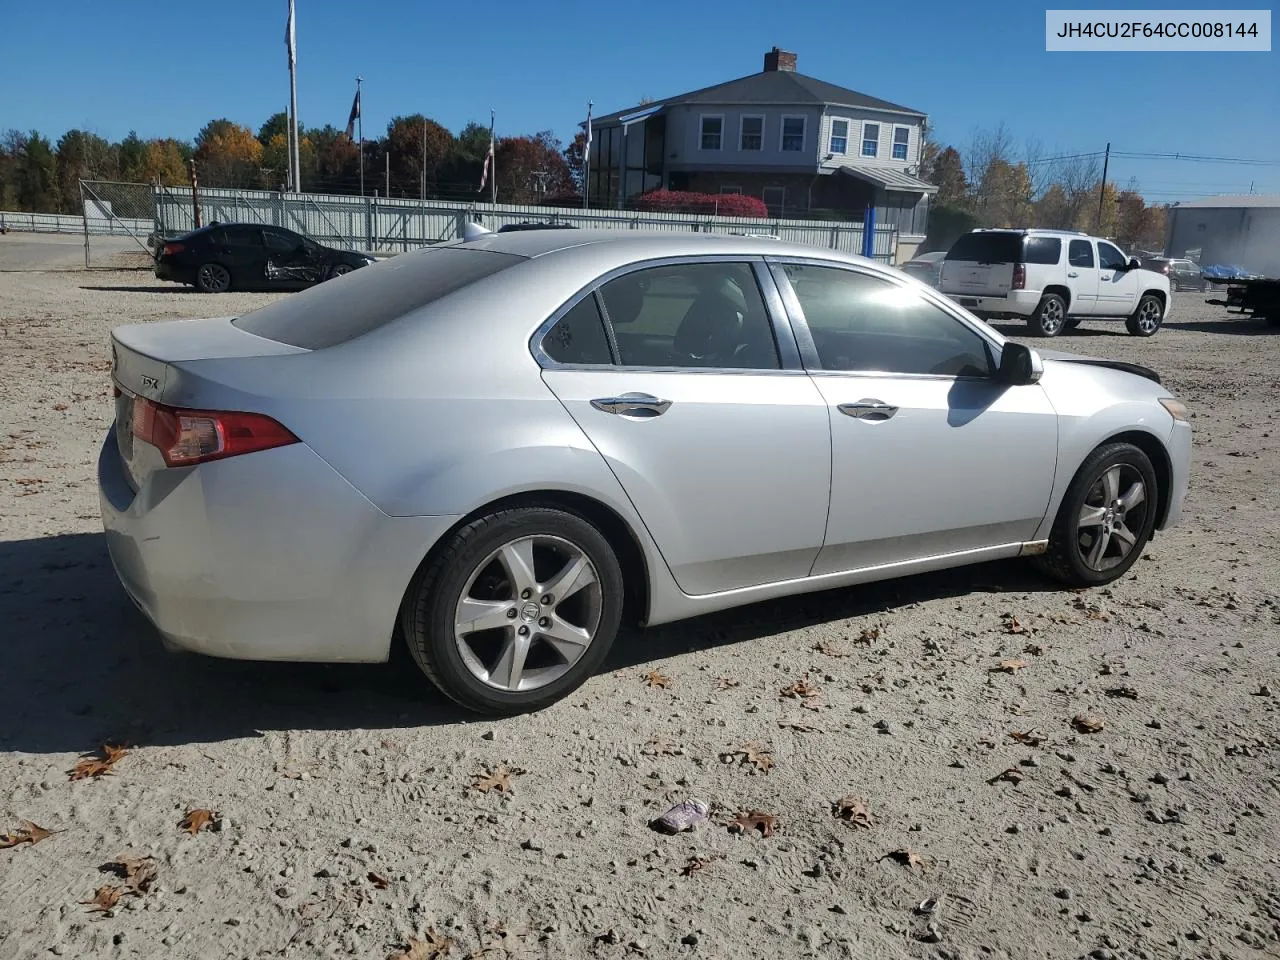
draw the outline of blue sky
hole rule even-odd
[[[1044,49],[1044,5],[1013,2],[970,5],[923,0],[906,5],[785,4],[762,1],[606,3],[571,0],[538,5],[501,0],[467,6],[397,0],[355,5],[348,0],[297,0],[299,113],[304,124],[344,126],[358,72],[365,78],[365,135],[380,132],[393,115],[422,111],[457,132],[471,118],[486,122],[492,106],[500,134],[552,129],[567,142],[592,98],[598,114],[759,71],[763,53],[775,44],[798,54],[800,72],[928,112],[935,137],[963,148],[974,129],[1004,122],[1019,144],[1030,138],[1061,152],[1099,151],[1109,139],[1118,150],[1280,160],[1280,53],[1047,53]],[[225,116],[254,128],[289,101],[284,37],[287,0],[222,0],[218,4],[128,1],[9,2],[0,87],[0,128],[37,129],[54,137],[77,125],[116,140],[135,128],[141,136],[193,136],[208,119]],[[1150,199],[1171,200],[1226,191],[1280,192],[1280,162],[1254,166],[1118,158],[1110,174],[1122,186],[1135,176]]]

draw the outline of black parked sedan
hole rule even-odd
[[[190,233],[167,240],[157,247],[154,271],[156,278],[192,285],[203,292],[224,292],[230,290],[272,290],[304,288],[369,264],[374,259],[363,254],[323,246],[293,231],[279,227],[238,223],[214,223]]]

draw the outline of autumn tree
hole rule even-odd
[[[1001,158],[995,158],[986,165],[984,175],[975,190],[976,212],[984,225],[996,227],[1010,227],[1023,226],[1029,222],[1032,212],[1031,182],[1027,166],[1021,163],[1014,165]]]
[[[507,203],[535,203],[544,198],[562,196],[574,192],[573,178],[560,143],[549,130],[530,136],[500,138],[495,149],[496,181],[499,201]]]
[[[585,130],[576,133],[572,141],[564,150],[564,156],[569,169],[575,187],[580,193],[583,187],[586,170],[586,155],[587,143]]]
[[[251,130],[224,118],[212,121],[201,130],[196,139],[195,157],[200,181],[207,186],[245,188],[257,186],[261,180],[263,147]]]
[[[181,186],[189,183],[189,169],[186,163],[191,154],[190,145],[170,138],[149,140],[144,146],[141,161],[137,169],[137,179],[147,182],[157,181],[166,186]]]
[[[333,193],[353,193],[358,185],[359,163],[359,150],[357,145],[340,130],[329,124],[322,128],[314,128],[306,131],[304,139],[312,144],[311,161],[302,163],[303,181],[309,190]]]
[[[935,198],[935,203],[950,206],[963,206],[968,199],[969,185],[965,175],[963,162],[960,153],[953,147],[949,146],[940,151],[930,165],[930,169],[924,179],[939,188]]]
[[[454,137],[444,126],[420,114],[392,118],[387,129],[386,148],[390,155],[392,196],[418,197],[422,195],[424,176],[427,194],[434,194],[441,170],[454,146]]]

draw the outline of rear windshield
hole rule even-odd
[[[947,253],[946,260],[985,263],[1020,263],[1024,236],[1017,233],[971,233],[960,237]]]
[[[498,252],[448,247],[403,254],[318,285],[236,318],[233,324],[255,335],[307,349],[319,349],[346,342],[376,329],[412,311],[527,259]]]

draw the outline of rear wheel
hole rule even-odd
[[[226,292],[231,289],[232,279],[229,270],[221,264],[215,262],[203,263],[197,270],[196,277],[196,287],[203,292],[210,293]]]
[[[1142,337],[1150,337],[1158,331],[1163,321],[1164,308],[1160,299],[1153,294],[1145,294],[1140,300],[1136,309],[1132,315],[1126,319],[1126,328],[1131,335]]]
[[[1094,451],[1081,466],[1065,494],[1050,535],[1048,551],[1035,560],[1044,572],[1071,586],[1096,586],[1110,583],[1125,574],[1141,554],[1154,529],[1158,494],[1155,472],[1147,455],[1137,446],[1124,442],[1107,444]]]
[[[1049,337],[1057,336],[1064,328],[1066,320],[1066,304],[1062,297],[1057,294],[1050,293],[1043,296],[1035,311],[1028,319],[1028,324],[1033,334],[1038,336]]]
[[[529,507],[497,511],[462,527],[414,581],[401,612],[401,629],[415,661],[439,689],[462,706],[481,713],[501,715],[540,709],[562,698],[584,683],[602,662],[617,634],[622,612],[623,582],[619,563],[604,534],[582,517],[555,507]]]

